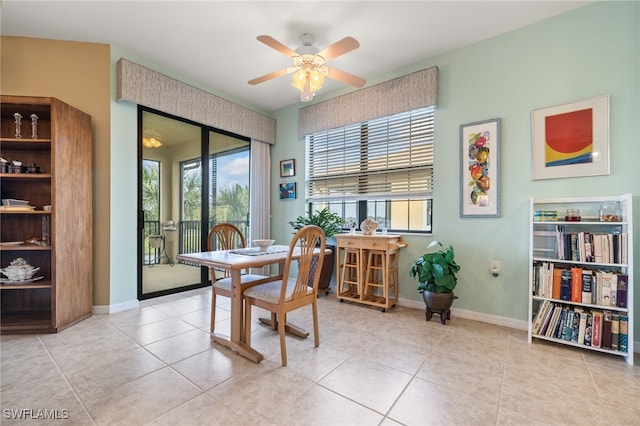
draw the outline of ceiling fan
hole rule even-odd
[[[328,61],[351,51],[359,47],[359,42],[352,37],[344,38],[321,51],[314,46],[315,36],[306,33],[299,36],[303,46],[293,50],[268,35],[260,35],[256,39],[292,59],[293,66],[276,71],[251,80],[247,83],[254,85],[288,74],[294,73],[292,85],[301,91],[301,102],[307,102],[312,100],[316,90],[321,89],[325,76],[333,79],[359,88],[365,85],[366,80],[343,71],[324,65]]]

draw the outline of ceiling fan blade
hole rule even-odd
[[[295,70],[295,68],[291,67],[287,68],[285,68],[256,78],[248,81],[248,84],[253,85],[254,85],[273,79],[289,73],[292,72],[291,69]]]
[[[320,56],[327,61],[342,55],[355,49],[360,46],[357,40],[352,37],[346,37],[341,40],[329,46],[316,54]]]
[[[356,76],[329,66],[329,70],[326,77],[328,77],[359,88],[363,87],[366,83],[366,80]]]
[[[286,56],[292,58],[290,57],[299,56],[296,52],[270,36],[266,35],[261,35],[257,37],[257,40],[278,51]]]

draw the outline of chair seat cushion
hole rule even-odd
[[[282,285],[282,280],[271,282],[254,286],[247,289],[243,292],[243,295],[249,297],[270,303],[275,304],[279,303]],[[289,279],[287,283],[287,295],[285,302],[291,300],[291,295],[296,284],[296,279]],[[307,295],[312,294],[314,289],[311,287],[307,287]]]
[[[231,276],[223,279],[218,280],[213,284],[216,289],[223,290],[230,292],[232,288]],[[247,274],[245,275],[241,275],[241,283],[247,283],[249,282],[263,279],[268,278],[268,276],[251,274]]]

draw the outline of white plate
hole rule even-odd
[[[6,278],[0,278],[0,284],[24,284],[32,282],[39,280],[43,278],[43,276],[38,276],[40,277],[36,277],[29,279],[18,281],[13,281],[9,280]]]
[[[14,241],[10,242],[0,242],[0,246],[15,246],[24,244],[24,241]]]

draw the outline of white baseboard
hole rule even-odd
[[[92,314],[108,314],[115,313],[131,309],[137,309],[140,305],[138,299],[130,301],[109,305],[94,305],[92,308]]]
[[[452,307],[451,310],[451,314],[458,317],[503,326],[520,330],[527,331],[528,325],[527,321],[481,313]],[[398,305],[421,310],[425,309],[424,302],[414,300],[399,298]],[[640,353],[640,341],[634,341],[634,353]]]
[[[451,314],[458,317],[512,328],[526,331],[528,325],[527,321],[519,320],[471,311],[452,307],[451,310]],[[416,309],[424,310],[425,308],[424,302],[400,298],[398,302],[399,305]]]

